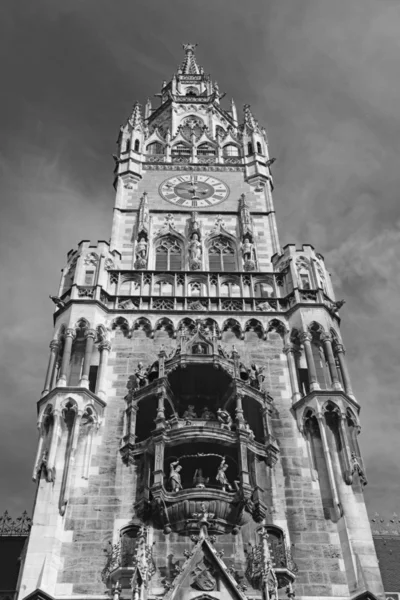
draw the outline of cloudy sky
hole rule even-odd
[[[282,243],[311,243],[323,254],[334,277],[338,298],[346,298],[342,324],[355,393],[362,407],[362,447],[369,478],[366,496],[370,512],[400,513],[400,376],[400,277],[399,260],[400,222],[400,5],[397,0],[201,0],[67,0],[2,0],[0,7],[0,196],[2,212],[0,223],[1,312],[0,317],[0,513],[7,508],[15,515],[31,509],[34,492],[31,475],[36,442],[36,402],[42,389],[52,330],[52,305],[47,295],[57,293],[60,272],[67,252],[83,239],[109,239],[113,201],[112,157],[119,128],[136,100],[143,102],[159,90],[162,80],[170,77],[182,59],[181,42],[198,42],[198,60],[239,107],[249,102],[261,124],[266,125],[272,155],[278,159],[274,166],[275,200]]]

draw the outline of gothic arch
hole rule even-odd
[[[78,319],[78,320],[76,323],[74,328],[77,330],[79,329],[81,330],[88,329],[90,326],[90,324],[88,320],[82,317],[83,318]]]
[[[222,228],[219,232],[212,233],[206,238],[205,243],[207,262],[207,267],[210,272],[238,271],[238,244],[237,239]]]
[[[247,321],[244,326],[244,332],[255,332],[258,336],[258,337],[262,339],[263,338],[265,333],[264,328],[261,322],[257,319],[252,318]]]
[[[280,320],[278,319],[272,319],[268,324],[267,333],[271,331],[274,331],[280,335],[283,340],[287,337],[288,333],[287,325]]]
[[[185,238],[169,225],[168,230],[162,229],[154,238],[153,244],[154,252],[154,269],[161,271],[180,271],[185,269]]]
[[[194,331],[196,326],[194,320],[188,317],[185,317],[178,322],[176,329],[178,331],[186,330],[191,335]]]
[[[242,329],[241,324],[237,320],[233,318],[228,318],[230,319],[225,320],[221,327],[222,333],[226,331],[233,331],[237,338],[242,339],[244,339],[244,333]]]
[[[125,337],[129,337],[130,330],[128,320],[123,317],[119,316],[119,317],[114,318],[111,324],[112,330],[121,330],[123,333]]]
[[[145,317],[140,317],[134,321],[132,329],[133,332],[140,330],[141,330],[145,331],[146,335],[146,336],[151,338],[154,336],[154,332],[150,320]]]
[[[173,323],[170,319],[166,317],[162,317],[156,321],[154,328],[154,331],[162,330],[166,330],[167,331],[169,336],[173,338],[176,338],[176,333],[175,328]]]

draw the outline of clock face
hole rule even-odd
[[[198,208],[216,205],[224,201],[229,195],[229,189],[227,185],[217,178],[204,175],[180,175],[169,178],[162,183],[159,188],[160,195],[167,201],[179,206],[191,208]]]

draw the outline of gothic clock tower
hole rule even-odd
[[[170,81],[162,83],[158,106],[136,104],[119,134],[114,183],[116,195],[110,242],[82,243],[69,254],[55,301],[54,330],[44,388],[38,404],[39,439],[33,474],[37,489],[32,529],[20,576],[19,598],[145,600],[277,600],[281,598],[376,598],[383,590],[363,496],[366,475],[357,440],[360,406],[352,391],[340,330],[339,308],[323,258],[311,245],[280,247],[272,197],[273,184],[267,136],[246,104],[240,119],[233,101],[227,109],[218,86],[197,63],[193,44],[184,44],[184,61]]]

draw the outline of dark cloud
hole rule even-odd
[[[0,189],[3,213],[0,225],[1,278],[0,353],[0,394],[3,426],[0,438],[1,505],[16,512],[31,505],[34,490],[29,485],[35,443],[35,404],[42,386],[52,330],[51,305],[46,297],[57,290],[59,273],[67,251],[81,239],[109,238],[113,200],[111,156],[118,130],[136,98],[143,102],[157,92],[163,79],[169,78],[182,58],[181,42],[199,42],[198,59],[239,106],[248,101],[268,132],[272,155],[279,157],[274,169],[276,189],[274,194],[282,243],[313,243],[324,256],[334,276],[338,296],[348,300],[342,312],[345,341],[356,393],[362,407],[362,444],[370,481],[366,494],[371,510],[399,510],[400,468],[395,458],[400,451],[398,374],[400,329],[398,315],[400,303],[398,247],[400,238],[399,189],[400,122],[399,117],[400,67],[399,56],[400,5],[388,0],[302,0],[253,0],[245,3],[234,0],[161,2],[157,0],[119,0],[118,4],[103,0],[44,0],[15,2],[6,0],[0,5],[0,70],[3,75],[0,96]]]

